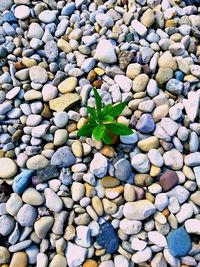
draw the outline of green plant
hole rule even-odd
[[[121,123],[116,123],[116,119],[122,112],[127,104],[127,102],[123,102],[114,106],[112,104],[108,104],[104,106],[103,106],[101,98],[96,89],[97,88],[93,88],[96,104],[96,109],[88,106],[87,110],[90,115],[88,119],[88,123],[81,128],[78,132],[78,136],[89,136],[93,135],[93,136],[97,141],[102,140],[106,144],[110,144],[111,140],[111,134],[118,135],[129,135],[133,133],[133,130],[131,129],[127,126]]]

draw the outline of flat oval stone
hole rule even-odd
[[[12,178],[17,172],[17,166],[13,160],[8,158],[0,158],[0,178],[7,179]]]

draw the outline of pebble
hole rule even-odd
[[[15,176],[12,187],[14,192],[19,194],[24,192],[24,191],[28,186],[30,182],[33,175],[33,172],[30,170],[24,170],[24,171],[19,174],[20,175]]]
[[[46,206],[53,211],[57,213],[61,211],[63,207],[63,203],[59,196],[51,189],[50,188],[46,188],[44,192],[45,197],[46,201]]]
[[[39,66],[34,66],[30,68],[29,73],[31,81],[35,83],[41,83],[43,84],[47,82],[48,78],[47,73],[45,69]]]
[[[10,253],[7,248],[6,248],[2,246],[0,246],[0,264],[4,264],[9,262],[10,258]]]
[[[108,163],[107,158],[100,153],[96,153],[94,156],[94,157],[90,164],[90,169],[91,173],[92,173],[96,176],[100,178],[104,177],[106,175],[108,167]]]
[[[103,39],[102,41],[101,39],[96,48],[95,57],[95,58],[104,63],[115,63],[117,61],[117,57],[116,56],[114,47],[109,40]]]
[[[73,92],[75,88],[77,85],[77,78],[75,77],[70,77],[68,78],[63,81],[58,85],[58,89],[61,93],[66,94],[64,93],[69,93]]]
[[[42,239],[45,238],[46,238],[47,235],[49,230],[50,230],[54,222],[54,219],[52,217],[48,216],[43,216],[45,217],[42,217],[34,223],[34,229],[36,233],[37,236]]]
[[[59,254],[56,254],[52,260],[49,265],[49,267],[55,267],[59,266],[61,267],[65,267],[67,266],[67,262],[65,257]]]
[[[9,214],[13,216],[16,216],[20,208],[22,207],[23,203],[22,199],[21,198],[18,194],[14,193],[12,194],[11,195],[6,204],[6,209]]]
[[[131,163],[131,164],[135,170],[136,170],[140,173],[147,173],[150,169],[150,163],[147,156],[144,154],[138,154],[132,158]]]
[[[38,155],[34,156],[28,159],[27,164],[26,162],[27,167],[29,170],[33,170],[33,171],[42,169],[48,166],[49,164],[49,160],[42,155]]]
[[[147,34],[147,29],[144,24],[143,24],[140,22],[136,20],[133,20],[131,23],[131,25],[133,28],[139,35],[143,37],[144,36]]]
[[[132,259],[133,262],[137,264],[139,264],[143,262],[148,261],[150,258],[151,260],[152,254],[152,252],[150,248],[148,247],[147,246],[144,250],[136,252],[137,253],[133,254]]]
[[[156,231],[152,231],[148,232],[148,238],[150,241],[151,242],[157,246],[160,247],[167,247],[167,242],[165,236],[160,233]]]
[[[69,167],[73,165],[76,161],[76,159],[71,151],[70,147],[64,146],[60,148],[53,154],[53,155],[51,159],[51,165],[56,166],[58,166],[60,168],[65,167]]]
[[[17,267],[15,266],[27,267],[28,261],[28,257],[26,253],[24,252],[15,252],[12,257],[10,265],[10,267]]]
[[[149,114],[143,114],[140,118],[136,126],[136,129],[142,133],[149,133],[153,132],[155,128],[155,124],[153,119],[151,115]]]
[[[132,175],[132,169],[131,165],[129,161],[125,159],[121,159],[114,164],[115,170],[115,177],[120,180],[123,181],[125,181],[129,179]]]
[[[175,149],[171,149],[171,150],[166,152],[163,156],[164,162],[165,165],[173,170],[180,170],[183,166],[183,157],[181,153],[177,150]]]
[[[17,166],[13,160],[8,158],[0,158],[0,167],[1,165],[0,172],[0,177],[4,179],[8,179],[13,177],[17,172]]]
[[[6,236],[10,234],[14,228],[14,221],[13,217],[12,217],[9,215],[2,215],[0,218],[0,234],[4,236]]]
[[[81,183],[77,182],[73,182],[71,189],[72,199],[77,202],[81,200],[84,197],[85,193],[85,186]]]
[[[89,227],[85,226],[78,226],[76,229],[76,238],[75,240],[76,244],[82,247],[89,248],[91,245],[91,237],[90,239],[91,233],[91,229]]]
[[[177,185],[178,181],[178,176],[176,172],[171,170],[170,170],[166,172],[160,177],[159,182],[162,187],[163,191],[168,191],[173,188],[173,187]]]
[[[200,235],[200,220],[196,219],[187,219],[185,222],[185,228],[187,232],[187,233]]]
[[[190,250],[192,246],[190,237],[186,231],[185,231],[184,227],[181,227],[172,231],[171,231],[167,237],[167,242],[169,249],[170,253],[175,257],[182,257],[187,255],[187,254]]]
[[[29,7],[28,7],[25,5],[20,5],[16,7],[14,11],[14,13],[15,17],[21,20],[23,20],[27,19],[30,15],[30,11]]]
[[[24,204],[19,210],[17,214],[17,220],[21,226],[25,227],[29,227],[33,226],[34,223],[37,217],[37,213],[36,209],[29,204]]]
[[[96,239],[99,245],[104,248],[107,252],[108,253],[112,254],[116,252],[118,250],[119,244],[119,239],[113,227],[109,222],[106,222],[100,225],[100,232]]]
[[[123,210],[123,213],[126,218],[132,220],[144,220],[156,212],[156,207],[148,200],[139,200],[135,202],[129,202],[125,203]]]
[[[142,223],[139,221],[133,220],[129,220],[125,218],[126,219],[121,220],[120,223],[119,227],[125,234],[130,235],[138,234],[141,231],[142,227]]]
[[[74,267],[81,265],[85,260],[87,255],[87,249],[74,244],[70,242],[68,242],[66,250],[66,254],[67,262],[69,266]]]
[[[44,203],[44,199],[43,195],[42,195],[35,189],[30,187],[26,189],[23,193],[22,198],[23,202],[24,202],[31,205],[35,206],[39,206],[43,204]]]

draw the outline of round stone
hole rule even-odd
[[[17,172],[17,166],[13,160],[8,158],[0,158],[0,178],[7,179],[12,178]]]
[[[38,192],[35,188],[30,187],[28,188],[24,191],[24,192],[22,196],[22,200],[26,203],[34,206],[39,206],[44,203],[44,199],[43,195]]]
[[[44,168],[48,166],[49,164],[49,160],[47,159],[42,155],[37,155],[35,156],[34,156],[28,159],[27,164],[27,168],[31,170],[39,170]]]
[[[77,78],[75,77],[70,77],[68,78],[63,81],[58,85],[58,89],[61,93],[66,94],[64,93],[69,93],[73,92],[77,84]]]
[[[15,17],[21,20],[23,20],[29,17],[30,15],[30,10],[28,6],[24,5],[20,5],[16,7],[14,11]]]
[[[68,120],[69,118],[68,114],[64,111],[62,112],[56,112],[54,119],[54,122],[57,127],[62,128],[67,125]]]
[[[47,82],[48,78],[47,72],[43,67],[39,66],[34,66],[30,68],[29,73],[31,81],[35,83],[41,83],[43,84]]]
[[[24,204],[26,205],[23,205],[20,209],[17,214],[17,220],[21,226],[28,227],[33,226],[33,225],[36,220],[37,216],[37,212],[35,208],[28,204]]]
[[[10,253],[6,247],[0,246],[0,264],[4,264],[9,262],[10,257]]]

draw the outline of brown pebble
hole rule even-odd
[[[99,88],[101,87],[102,83],[102,81],[100,80],[95,80],[92,84],[94,87]]]
[[[170,212],[168,208],[165,208],[161,213],[167,218],[170,214]]]
[[[44,106],[43,110],[41,114],[42,117],[48,119],[52,117],[52,114],[48,105],[45,103]]]
[[[108,145],[104,145],[100,152],[102,152],[100,153],[107,157],[111,158],[115,156],[116,154],[116,152],[114,148]]]
[[[159,182],[162,188],[165,192],[170,190],[171,189],[176,185],[177,185],[177,184],[179,180],[178,181],[178,176],[176,172],[171,170],[170,170],[166,172],[160,177],[160,178]]]
[[[21,62],[17,62],[13,65],[15,66],[16,70],[20,70],[25,68],[26,66]]]
[[[97,75],[95,71],[93,70],[91,70],[88,74],[87,78],[90,82],[94,82],[96,79]]]

